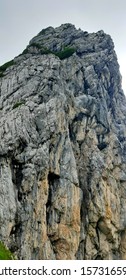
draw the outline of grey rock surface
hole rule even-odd
[[[76,29],[72,24],[64,24],[57,28],[50,27],[41,31],[37,36],[32,39],[24,52],[14,59],[14,64],[5,70],[0,80],[0,238],[19,259],[87,259],[126,259],[126,123],[126,100],[121,87],[121,78],[117,59],[111,37],[102,31],[90,34]],[[65,57],[60,57],[66,52]]]

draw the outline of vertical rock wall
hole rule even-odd
[[[14,59],[14,65],[8,68],[0,79],[0,238],[19,259],[126,259],[126,248],[125,244],[126,234],[126,128],[126,100],[121,88],[121,80],[118,63],[111,38],[102,31],[90,34],[76,29],[72,24],[66,24],[54,29],[50,27],[41,31],[36,37],[32,39],[24,53],[18,57]]]

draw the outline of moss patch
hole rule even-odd
[[[9,252],[11,251],[7,249],[4,244],[0,241],[0,260],[14,260],[15,258],[11,252]]]
[[[53,54],[57,56],[62,60],[68,58],[73,55],[76,51],[76,49],[71,47],[66,47],[61,51],[59,52],[55,51],[55,52],[45,48],[41,48],[41,52],[42,56],[44,54]]]
[[[71,47],[65,47],[64,50],[63,50],[59,52],[55,52],[56,57],[57,56],[62,60],[66,58],[68,58],[73,55],[76,51],[76,49]]]

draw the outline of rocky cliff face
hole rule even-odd
[[[15,58],[12,62],[12,66],[5,65],[6,70],[1,67],[0,90],[0,238],[19,259],[126,259],[126,100],[121,88],[121,82],[119,67],[111,38],[102,31],[90,34],[77,29],[72,24],[65,24],[55,29],[50,27],[41,31],[29,44],[22,54]]]

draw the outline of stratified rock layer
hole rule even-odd
[[[41,31],[36,37],[32,39],[26,50],[19,56],[14,59],[14,64],[5,71],[0,79],[0,238],[19,259],[126,259],[126,123],[126,100],[121,88],[121,82],[119,67],[111,38],[102,31],[90,34],[77,29],[72,24],[65,24],[55,29],[51,27]],[[61,59],[60,54],[65,51],[69,53],[70,48],[72,53]]]

